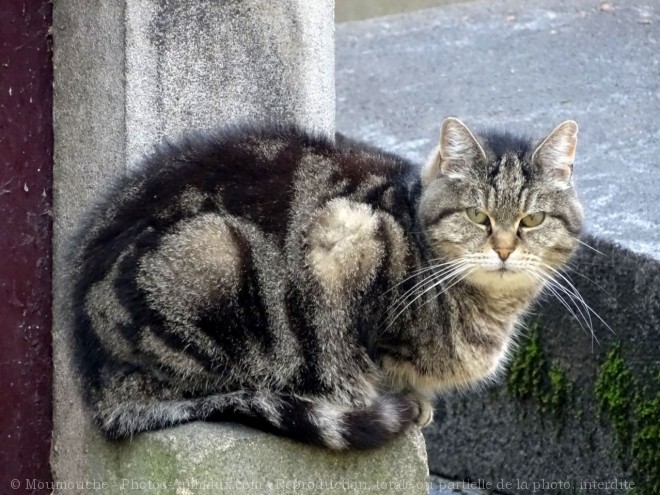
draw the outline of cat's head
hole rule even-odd
[[[449,263],[439,268],[448,270],[452,268],[469,282],[498,289],[520,289],[533,288],[567,261],[577,247],[582,227],[582,210],[573,186],[572,176],[578,128],[574,121],[565,121],[538,143],[507,134],[488,133],[477,138],[459,119],[449,118],[443,122],[439,144],[422,171],[422,194],[419,214],[429,243],[440,262]]]

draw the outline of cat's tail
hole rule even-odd
[[[383,395],[375,399],[370,405],[363,407],[353,407],[341,406],[318,399],[312,399],[293,396],[279,395],[262,411],[266,414],[259,414],[255,417],[248,417],[246,423],[251,423],[260,428],[307,443],[319,445],[339,450],[350,448],[354,449],[375,448],[389,441],[410,427],[419,416],[420,409],[416,402],[409,398]],[[255,424],[251,420],[257,419]]]
[[[185,401],[163,401],[147,405],[133,404],[123,404],[96,415],[96,422],[110,438],[125,438],[141,432],[155,430],[193,421],[236,421],[286,437],[339,450],[352,448],[356,449],[377,447],[394,438],[414,424],[420,413],[420,406],[412,398],[384,395],[377,398],[368,406],[357,408],[335,405],[321,400],[274,393],[242,391],[223,394]]]

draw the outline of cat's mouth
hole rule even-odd
[[[507,263],[500,263],[502,264],[494,265],[484,266],[477,272],[481,272],[482,276],[498,279],[506,279],[519,276],[527,276],[528,274],[526,268]]]
[[[487,273],[497,275],[501,275],[518,273],[521,271],[509,265],[503,263],[496,266],[492,266],[483,267],[483,271]]]
[[[520,290],[527,291],[538,285],[538,281],[526,270],[511,266],[501,265],[496,267],[492,266],[488,267],[484,267],[480,270],[472,272],[468,277],[469,282],[473,283],[491,290],[499,291],[506,290]]]

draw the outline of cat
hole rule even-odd
[[[563,122],[538,144],[506,133],[489,132],[477,137],[458,119],[449,118],[442,123],[439,144],[423,168],[381,150],[338,136],[336,141],[285,126],[241,127],[188,136],[177,144],[163,145],[135,172],[122,179],[94,209],[76,241],[73,256],[74,347],[84,398],[98,427],[112,440],[193,421],[237,421],[294,439],[335,449],[378,447],[414,425],[427,426],[433,418],[432,397],[440,391],[466,386],[496,377],[505,362],[522,316],[542,290],[545,282],[575,251],[582,228],[582,211],[571,180],[578,128],[574,121]]]

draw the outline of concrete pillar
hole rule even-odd
[[[54,292],[55,432],[52,462],[56,482],[66,483],[99,481],[112,493],[122,488],[153,493],[216,493],[223,482],[231,494],[239,490],[238,482],[249,483],[254,493],[288,493],[294,490],[286,482],[302,481],[355,483],[335,491],[358,493],[379,482],[387,483],[381,493],[396,492],[401,483],[424,483],[427,471],[423,440],[417,431],[377,452],[339,455],[284,440],[236,425],[199,423],[139,436],[130,443],[112,444],[102,440],[84,415],[70,368],[69,319],[65,255],[68,241],[83,214],[108,182],[127,171],[164,136],[175,137],[186,130],[207,128],[248,121],[286,121],[330,135],[334,134],[333,0],[240,0],[215,1],[163,0],[56,0],[54,14],[55,53]],[[97,486],[71,487],[71,492],[97,491]],[[302,493],[321,491],[309,484]],[[205,491],[203,483],[215,483],[215,489]],[[426,493],[421,484],[418,493]]]

